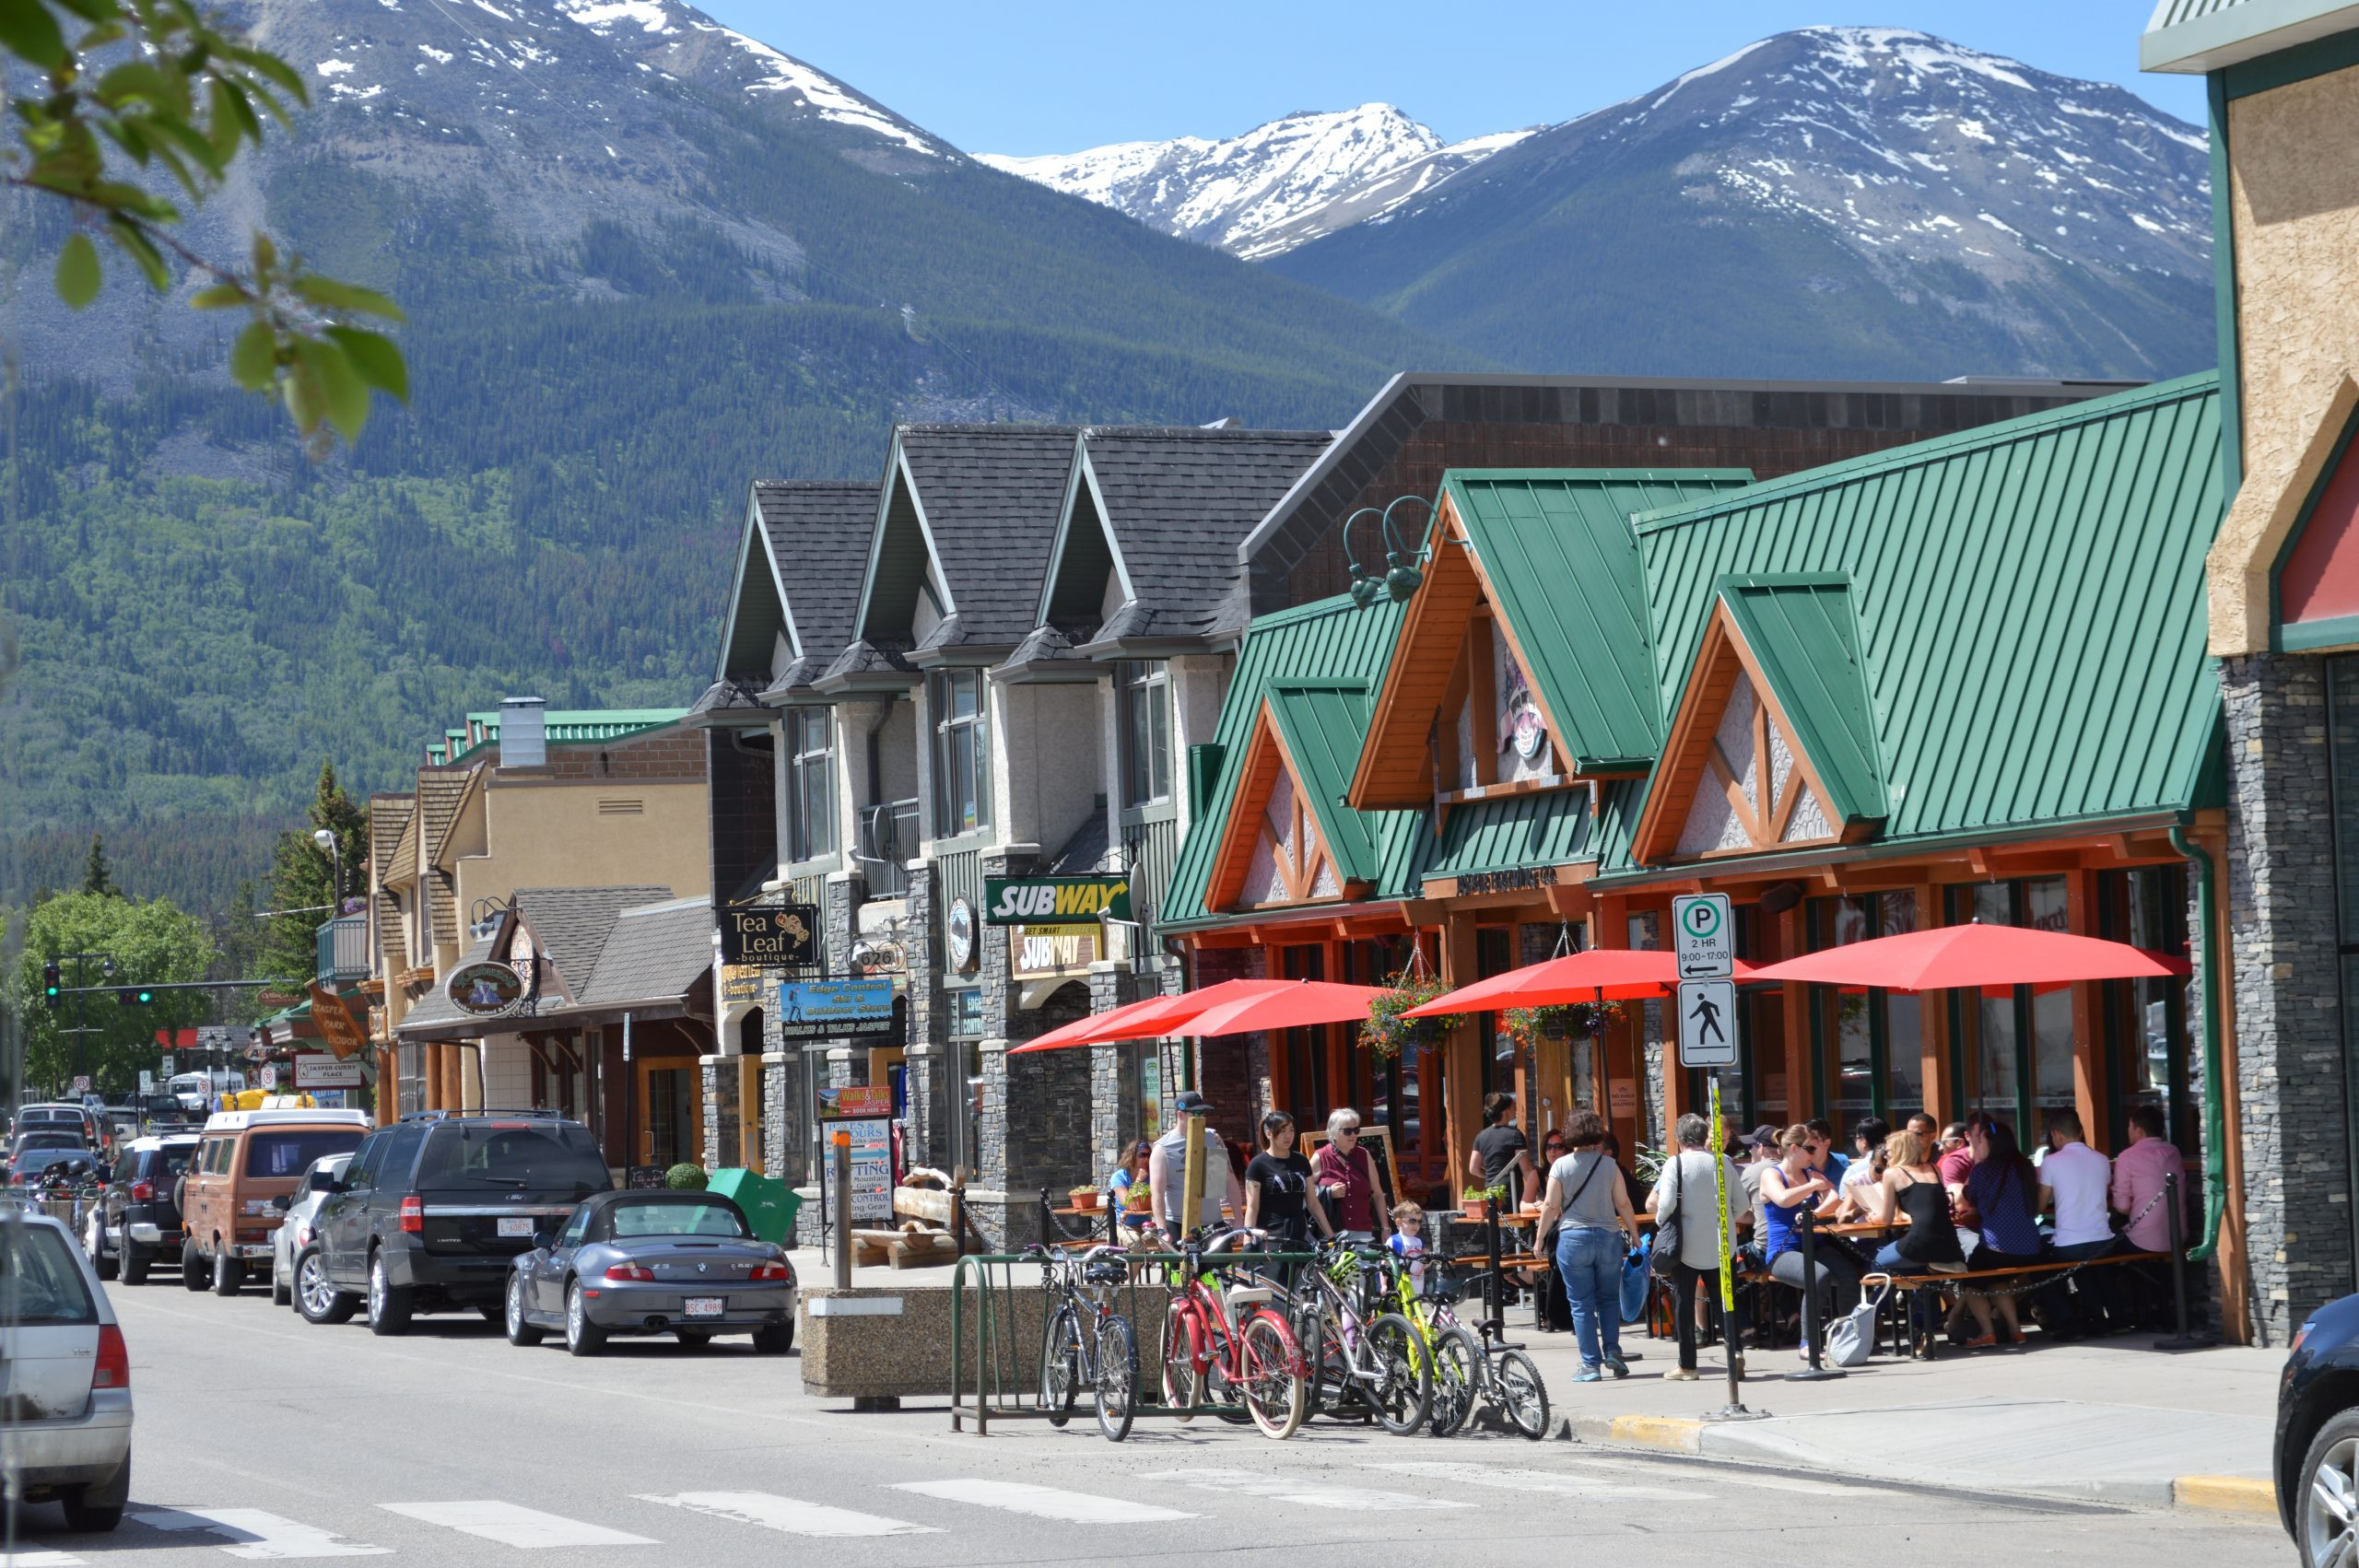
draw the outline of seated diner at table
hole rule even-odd
[[[1906,1222],[1907,1229],[1884,1245],[1872,1260],[1873,1270],[1893,1275],[1961,1271],[1965,1266],[1950,1209],[1949,1197],[1920,1133],[1912,1127],[1889,1134],[1884,1147],[1884,1175],[1869,1197],[1873,1211],[1870,1217],[1880,1223]],[[1936,1305],[1930,1291],[1908,1292],[1912,1346],[1929,1354]]]
[[[1765,1261],[1773,1278],[1800,1291],[1805,1280],[1805,1259],[1801,1238],[1801,1216],[1807,1209],[1814,1220],[1824,1220],[1835,1208],[1832,1184],[1814,1164],[1825,1156],[1825,1138],[1807,1124],[1795,1124],[1778,1136],[1779,1161],[1763,1170],[1761,1183],[1766,1235],[1764,1246]],[[1817,1301],[1812,1303],[1814,1325],[1821,1333],[1832,1320],[1839,1296],[1856,1298],[1862,1271],[1855,1256],[1840,1238],[1820,1235],[1813,1243]],[[1809,1345],[1802,1347],[1807,1360]]]
[[[1968,1270],[1977,1272],[2039,1264],[2042,1238],[2036,1223],[2038,1176],[2029,1159],[2023,1154],[2011,1127],[1994,1117],[1986,1117],[1970,1130],[1975,1164],[1966,1183],[1965,1199],[1981,1240],[1967,1258]],[[1993,1328],[1993,1302],[2010,1344],[2023,1343],[2016,1295],[2006,1290],[2002,1280],[1996,1289],[1966,1296],[1966,1306],[1975,1320],[1976,1333],[1966,1348],[1989,1348],[2000,1342]]]

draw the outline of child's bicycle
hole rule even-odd
[[[1548,1430],[1549,1406],[1544,1385],[1535,1364],[1522,1350],[1504,1344],[1491,1345],[1460,1319],[1454,1309],[1468,1281],[1451,1281],[1445,1264],[1437,1259],[1427,1261],[1424,1290],[1415,1289],[1407,1268],[1397,1270],[1394,1287],[1402,1316],[1411,1324],[1420,1357],[1431,1363],[1432,1395],[1427,1424],[1434,1436],[1449,1436],[1463,1427],[1480,1401],[1487,1399],[1512,1428],[1532,1441],[1543,1438]]]
[[[1052,1426],[1063,1427],[1071,1416],[1079,1388],[1086,1384],[1094,1389],[1097,1425],[1109,1441],[1121,1442],[1130,1433],[1134,1413],[1138,1355],[1132,1324],[1110,1306],[1115,1290],[1129,1281],[1129,1264],[1121,1250],[1104,1245],[1075,1259],[1036,1245],[1027,1251],[1043,1267],[1043,1291],[1049,1305],[1040,1367],[1040,1400]]]

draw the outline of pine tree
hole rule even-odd
[[[287,912],[269,919],[252,977],[306,978],[316,973],[318,929],[345,900],[365,894],[363,864],[368,851],[367,809],[351,798],[339,784],[333,762],[323,762],[305,826],[282,833],[276,847],[269,895],[271,908]],[[332,857],[311,836],[322,828],[334,834],[338,854]],[[341,886],[332,886],[340,861]]]
[[[94,831],[88,852],[82,890],[86,893],[105,896],[123,896],[122,890],[112,882],[110,867],[103,848],[101,836]]]

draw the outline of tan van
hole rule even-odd
[[[358,1110],[261,1109],[217,1113],[208,1118],[182,1180],[181,1207],[187,1231],[182,1262],[183,1285],[193,1292],[210,1284],[217,1294],[232,1295],[242,1286],[249,1263],[260,1262],[266,1270],[273,1254],[274,1234],[285,1216],[271,1199],[293,1193],[304,1170],[318,1157],[354,1151],[372,1127],[368,1114]]]

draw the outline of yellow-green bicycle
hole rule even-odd
[[[1400,1313],[1414,1332],[1413,1355],[1429,1366],[1432,1390],[1426,1422],[1434,1436],[1449,1436],[1462,1429],[1480,1402],[1487,1399],[1515,1431],[1533,1441],[1545,1436],[1550,1418],[1546,1389],[1534,1362],[1521,1350],[1507,1344],[1490,1345],[1459,1318],[1454,1307],[1471,1279],[1452,1280],[1445,1262],[1431,1258],[1426,1261],[1424,1289],[1418,1289],[1407,1266],[1393,1270]]]

